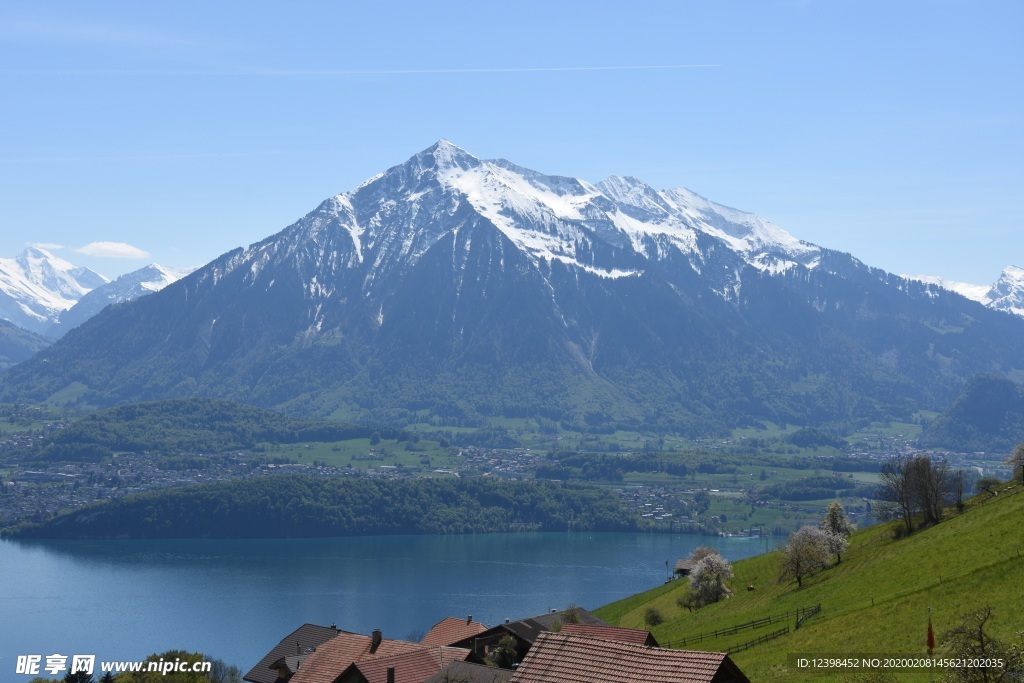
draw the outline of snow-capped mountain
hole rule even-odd
[[[1005,268],[996,283],[987,292],[983,303],[991,308],[1010,312],[1024,317],[1024,268],[1011,265]]]
[[[219,396],[306,413],[335,414],[382,423],[429,420],[438,425],[480,425],[496,415],[555,420],[582,430],[649,426],[701,434],[765,420],[796,423],[865,419],[945,408],[968,376],[984,371],[1024,371],[1024,320],[992,311],[939,288],[872,269],[851,256],[801,241],[768,221],[712,202],[685,189],[657,190],[632,177],[613,177],[598,183],[538,173],[503,160],[483,161],[444,140],[349,191],[329,198],[295,224],[247,248],[231,251],[156,294],[105,309],[52,346],[4,374],[0,399],[46,398],[74,383],[76,396],[93,405],[189,395]]]
[[[140,269],[120,276],[114,280],[99,286],[85,294],[69,309],[59,314],[57,318],[47,330],[47,336],[57,338],[95,315],[108,305],[130,301],[142,296],[158,291],[187,275],[192,270],[179,270],[156,264],[150,264]]]
[[[106,283],[107,279],[90,269],[76,266],[40,247],[28,247],[14,259],[0,258],[0,318],[5,319],[22,328],[38,333],[43,333],[60,313],[70,308],[89,291]]]
[[[980,303],[990,308],[1024,316],[1024,269],[1010,264],[1003,271],[999,279],[992,285],[980,285],[949,280],[934,276],[908,276],[912,279],[938,286],[957,293],[967,298]]]
[[[80,324],[108,305],[128,301],[159,290],[190,272],[153,264],[119,277],[113,281],[87,268],[76,266],[42,248],[32,246],[13,259],[0,258],[0,317],[23,329],[54,339]]]

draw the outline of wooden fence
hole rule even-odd
[[[796,629],[807,619],[821,611],[821,603],[812,607],[798,608],[776,615],[766,617],[737,625],[699,634],[676,641],[669,641],[666,646],[682,648],[690,644],[697,643],[727,635],[732,635],[746,629],[754,629],[769,625],[784,623],[792,619],[796,619]]]
[[[790,632],[790,627],[786,626],[785,628],[769,633],[752,640],[726,648],[727,654],[733,654],[772,640],[787,634]]]

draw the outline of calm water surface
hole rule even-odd
[[[401,638],[424,632],[445,616],[469,616],[490,626],[573,604],[590,609],[655,586],[665,581],[667,567],[702,543],[717,546],[726,558],[735,560],[766,551],[765,540],[643,534],[525,533],[464,536],[406,536],[286,540],[224,540],[0,542],[0,680],[16,680],[15,659],[21,654],[96,654],[98,659],[141,659],[150,653],[176,649],[198,650],[248,670],[271,647],[302,623],[337,624],[340,628],[365,633],[380,627],[386,637]]]

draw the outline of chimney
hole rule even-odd
[[[372,631],[370,653],[373,654],[375,653],[381,643],[382,639],[382,632],[379,628]]]
[[[467,619],[466,622],[467,624],[471,624],[473,620],[473,619],[472,615],[467,615]]]
[[[510,623],[510,619],[506,617],[505,622],[506,624]]]
[[[395,667],[388,667],[386,671],[386,679],[387,683],[395,683]]]

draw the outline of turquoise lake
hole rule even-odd
[[[95,654],[98,660],[141,659],[152,653],[175,649],[197,650],[247,670],[282,638],[306,621],[366,633],[380,627],[386,637],[404,639],[424,632],[445,616],[472,617],[488,625],[531,616],[572,604],[591,609],[664,583],[669,566],[702,543],[717,547],[727,559],[736,560],[766,551],[769,540],[623,533],[526,533],[459,536],[405,536],[270,540],[217,540],[0,542],[0,680],[29,680],[14,673],[18,655]]]

